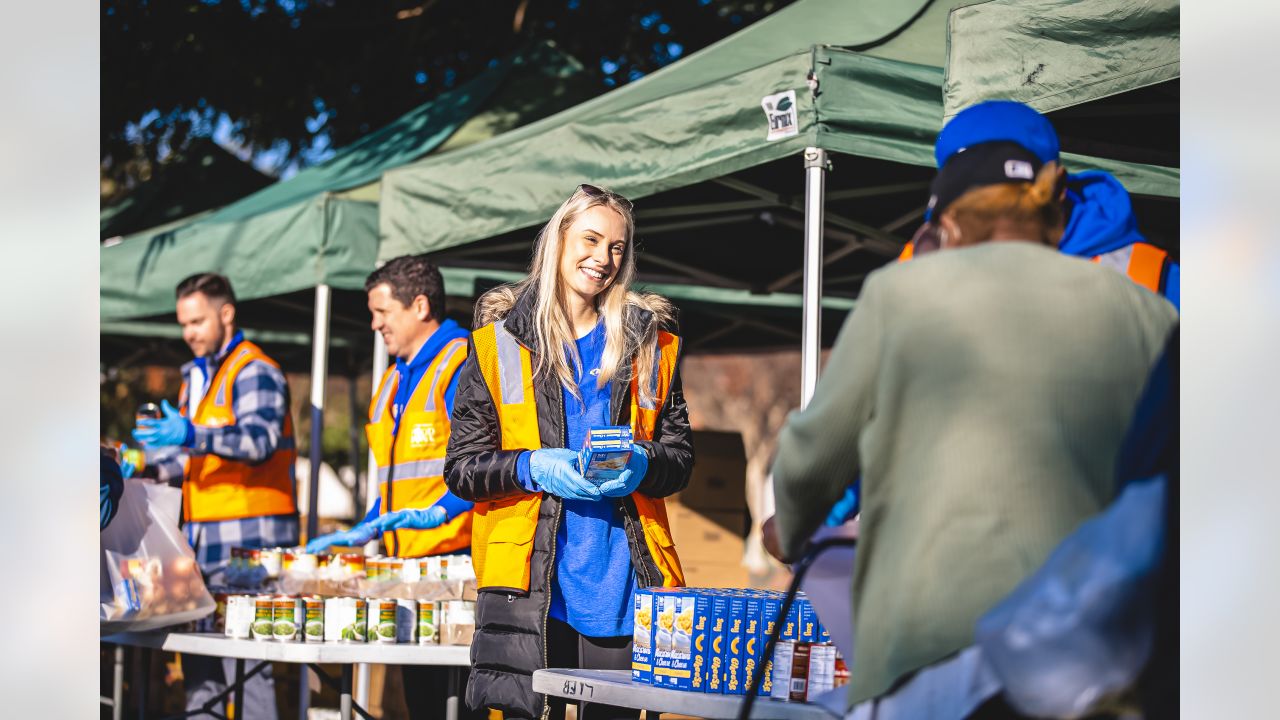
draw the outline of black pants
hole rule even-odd
[[[401,666],[405,699],[411,720],[437,720],[446,716],[446,703],[448,695],[448,681],[450,670],[459,674],[459,684],[456,694],[458,698],[458,717],[462,720],[484,720],[487,716],[487,710],[473,711],[468,709],[465,699],[468,674],[467,668],[456,668],[405,665]]]
[[[548,618],[547,645],[549,668],[568,668],[630,670],[632,654],[632,637],[628,636],[598,638],[581,635],[569,625],[556,619]],[[581,720],[638,720],[641,711],[591,703],[579,703],[577,718]],[[549,697],[552,720],[564,719],[566,702],[564,698]]]

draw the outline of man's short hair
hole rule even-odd
[[[193,275],[181,281],[176,288],[176,299],[180,300],[198,292],[205,294],[211,303],[218,304],[229,303],[235,306],[236,298],[229,279],[220,274],[208,272]]]
[[[388,284],[392,297],[408,307],[418,295],[426,296],[429,304],[430,318],[440,321],[445,320],[445,291],[442,277],[437,266],[424,255],[399,256],[391,260],[368,276],[364,286],[365,291],[369,292],[381,284]]]

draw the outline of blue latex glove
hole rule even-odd
[[[577,468],[577,452],[562,448],[543,448],[532,452],[529,458],[530,473],[531,478],[540,490],[564,498],[584,500],[597,500],[601,498],[600,489],[585,478]]]
[[[648,457],[646,451],[640,446],[633,443],[631,455],[626,467],[617,478],[605,482],[600,485],[601,494],[608,497],[622,497],[630,494],[636,490],[647,473],[648,465]]]
[[[825,521],[826,526],[834,527],[842,525],[856,515],[859,509],[859,487],[860,481],[855,481],[855,483],[847,487],[841,498],[836,502]]]
[[[387,532],[399,529],[411,529],[422,530],[435,528],[448,522],[446,509],[437,505],[424,509],[405,509],[383,514],[369,523],[370,526],[382,532]]]
[[[132,433],[135,440],[144,445],[152,447],[181,446],[186,442],[194,430],[191,421],[182,415],[180,411],[164,399],[161,406],[165,417],[159,419],[143,418],[138,420],[138,426]]]
[[[321,536],[309,542],[306,546],[306,553],[319,553],[333,545],[353,547],[361,546],[373,540],[381,533],[373,527],[371,522],[358,525],[347,531],[333,533]]]

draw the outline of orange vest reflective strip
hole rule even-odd
[[[1163,284],[1166,277],[1166,268],[1169,253],[1153,245],[1146,243],[1135,243],[1114,251],[1094,257],[1093,261],[1117,270],[1125,274],[1136,283],[1158,294],[1163,294],[1164,289]]]
[[[914,255],[914,242],[908,242],[903,248],[897,260],[899,262],[905,262],[911,260]]]
[[[189,457],[184,488],[184,518],[189,521],[218,521],[249,517],[297,513],[294,470],[296,455],[293,423],[287,407],[282,433],[276,449],[266,461],[254,465],[210,454],[194,454]],[[259,347],[249,341],[241,341],[221,365],[209,385],[192,418],[194,424],[211,427],[221,427],[234,424],[236,420],[232,406],[235,381],[245,366],[254,361],[264,362],[278,369],[279,365],[266,356]],[[186,398],[185,383],[181,395]]]
[[[382,512],[406,509],[423,509],[431,506],[448,491],[442,476],[451,422],[443,398],[449,382],[466,359],[467,339],[459,338],[446,344],[427,367],[418,386],[401,412],[398,433],[391,403],[396,393],[398,377],[394,367],[388,368],[370,405],[370,421],[365,431],[377,465]],[[416,557],[454,552],[471,544],[471,513],[464,513],[440,527],[427,530],[400,530],[384,533],[384,542],[390,554],[402,557]]]
[[[504,329],[505,320],[476,329],[472,338],[476,361],[492,397],[499,423],[499,447],[504,450],[535,450],[543,447],[538,428],[531,353]],[[528,591],[530,582],[530,561],[542,497],[541,492],[475,504],[472,556],[480,588],[505,588]],[[679,349],[679,337],[660,332],[655,371],[645,382],[655,391],[651,400],[638,397],[639,378],[632,379],[631,393],[633,434],[637,440],[652,440],[657,417],[672,383]],[[632,493],[647,543],[655,563],[662,573],[664,586],[683,586],[683,574],[671,540],[664,501]]]

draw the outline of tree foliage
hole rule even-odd
[[[282,0],[105,0],[102,5],[101,143],[104,185],[128,186],[150,174],[156,163],[193,137],[211,136],[220,122],[229,125],[233,141],[251,152],[275,150],[283,162],[307,163],[324,146],[340,147],[471,77],[531,39],[552,39],[585,64],[604,90],[634,80],[735,31],[791,0]]]

